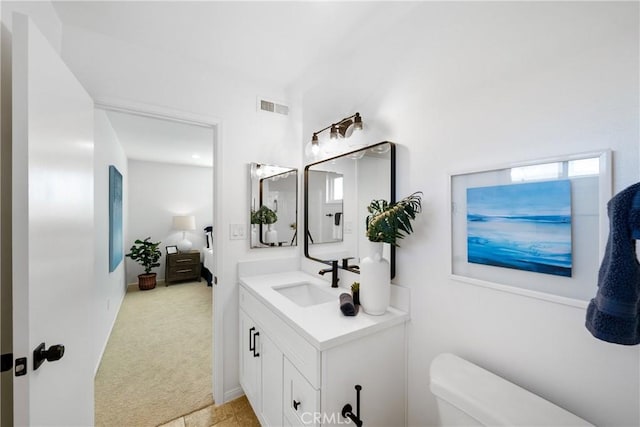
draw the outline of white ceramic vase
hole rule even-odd
[[[383,243],[379,242],[372,242],[370,246],[370,255],[361,260],[360,265],[360,290],[359,295],[361,307],[367,314],[376,315],[381,315],[385,313],[390,303],[390,265],[388,261],[382,257]]]
[[[273,226],[273,224],[268,224],[268,229],[265,236],[265,242],[268,244],[276,244],[278,243],[278,239],[277,232]]]
[[[251,239],[250,243],[252,247],[257,244],[259,243],[258,240],[258,229],[257,224],[251,224]]]

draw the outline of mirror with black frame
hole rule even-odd
[[[339,267],[359,273],[359,260],[369,255],[370,243],[366,236],[366,225],[367,209],[372,200],[380,200],[395,201],[395,144],[386,141],[305,166],[304,185],[304,242],[305,256],[310,259],[328,264],[337,259]],[[395,250],[391,245],[384,243],[383,256],[391,263],[391,277],[395,276]]]
[[[251,162],[250,167],[251,198],[250,203],[251,208],[250,217],[250,248],[265,248],[291,246],[297,246],[297,207],[298,203],[297,194],[297,169]]]

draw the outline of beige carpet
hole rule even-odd
[[[124,299],[95,380],[95,426],[113,427],[140,426],[156,426],[213,403],[212,394],[212,290],[203,282],[173,284],[166,288],[162,282],[154,290],[140,291],[131,287]]]

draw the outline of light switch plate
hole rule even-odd
[[[244,224],[230,224],[230,237],[229,235],[230,240],[242,240],[246,239],[246,225]]]

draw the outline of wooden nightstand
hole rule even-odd
[[[171,282],[187,280],[195,280],[200,281],[201,272],[200,267],[200,252],[196,250],[185,253],[167,254],[166,258],[165,275],[165,281],[166,287]]]

